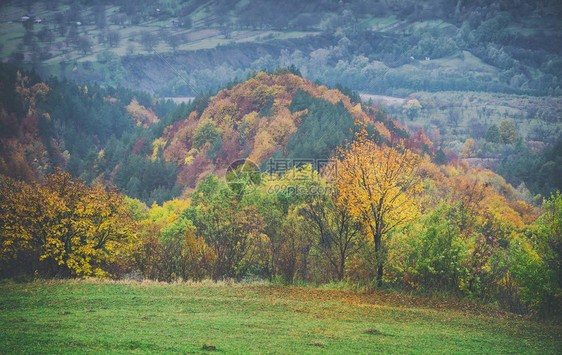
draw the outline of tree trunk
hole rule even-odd
[[[375,248],[376,257],[378,266],[377,269],[377,276],[376,281],[378,287],[382,287],[383,269],[383,259],[381,253],[382,255],[382,236],[379,228],[378,227],[374,236]]]
[[[338,274],[339,281],[342,281],[344,279],[345,275],[345,253],[342,253],[340,262],[340,266],[339,275]]]
[[[383,270],[383,263],[381,262],[379,262],[377,272],[377,286],[380,287],[382,286]]]
[[[384,263],[382,256],[382,228],[380,228],[380,224],[377,224],[376,228],[371,225],[370,228],[373,235],[373,239],[375,246],[375,253],[377,264],[378,264],[377,269],[376,283],[378,287],[382,286],[383,271],[383,267]]]

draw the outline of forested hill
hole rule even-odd
[[[89,183],[115,185],[128,195],[150,204],[154,201],[160,204],[195,188],[197,184],[211,174],[224,176],[230,164],[240,159],[251,159],[265,171],[267,159],[316,162],[330,158],[336,149],[353,139],[356,121],[365,123],[372,139],[379,143],[386,143],[406,138],[407,145],[438,164],[456,160],[458,154],[444,145],[437,131],[427,133],[421,128],[411,133],[400,123],[392,119],[376,105],[365,104],[355,92],[340,86],[333,88],[315,84],[303,78],[295,67],[278,69],[274,72],[253,72],[245,82],[232,82],[216,93],[200,94],[192,103],[177,105],[170,101],[156,99],[147,94],[120,88],[102,88],[96,85],[82,85],[54,79],[43,81],[36,75],[7,66],[0,66],[2,93],[0,123],[0,173],[29,181],[39,179],[58,167]],[[530,195],[523,184],[519,192],[529,194],[528,201],[537,193],[549,194],[559,183],[556,161],[560,159],[560,144],[543,152],[526,153],[519,142],[518,154],[526,154],[522,163],[518,155],[511,156],[499,166],[504,175],[520,177],[532,189]],[[490,138],[488,145],[498,148],[514,146],[517,133],[507,125],[501,125],[497,135],[511,134],[514,141],[500,144]],[[460,154],[465,158],[474,147],[467,143]]]
[[[259,164],[268,158],[328,159],[336,148],[352,138],[355,120],[365,120],[374,138],[381,142],[408,135],[406,131],[377,107],[362,104],[358,95],[342,87],[332,89],[317,85],[299,76],[295,68],[278,70],[274,73],[253,73],[247,81],[240,83],[233,82],[215,95],[200,95],[194,102],[177,106],[170,101],[157,100],[145,94],[124,89],[104,88],[51,80],[44,82],[35,74],[22,72],[12,67],[1,67],[3,91],[0,144],[0,173],[28,180],[35,180],[59,167],[88,182],[114,184],[132,197],[161,203],[177,195],[185,189],[192,189],[209,174],[224,176],[228,166],[236,160],[247,158]]]
[[[262,72],[253,74],[247,81],[219,91],[204,110],[193,111],[186,119],[166,128],[162,136],[152,143],[154,157],[160,152],[166,161],[175,163],[178,167],[178,186],[194,188],[200,180],[210,173],[223,176],[229,164],[239,159],[247,158],[259,165],[269,158],[313,159],[329,159],[337,147],[352,139],[355,120],[368,121],[371,132],[379,142],[388,142],[394,138],[408,136],[407,132],[378,108],[362,104],[358,95],[345,88],[333,89],[313,83],[286,69],[278,69],[273,75]],[[352,95],[347,97],[342,91]]]

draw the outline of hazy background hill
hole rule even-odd
[[[4,61],[33,64],[41,74],[52,74],[77,80],[129,86],[167,95],[193,96],[199,92],[218,88],[235,77],[242,78],[251,70],[272,69],[294,63],[307,78],[332,84],[341,83],[361,92],[405,96],[415,91],[471,90],[540,95],[558,95],[562,93],[560,76],[562,41],[560,30],[561,4],[555,0],[532,1],[402,0],[360,1],[279,1],[256,0],[232,1],[132,1],[128,0],[86,1],[42,1],[6,1],[1,8],[1,55]]]

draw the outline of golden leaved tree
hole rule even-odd
[[[86,276],[109,276],[108,268],[114,268],[122,261],[126,261],[136,240],[136,229],[122,195],[113,190],[102,187],[90,187],[72,179],[68,173],[58,172],[47,177],[40,183],[34,182],[29,184],[5,177],[0,177],[0,274],[30,273],[36,271],[49,275]]]
[[[398,226],[402,225],[417,216],[416,196],[420,189],[419,179],[416,172],[420,159],[419,155],[401,146],[394,148],[383,145],[379,145],[369,139],[366,129],[364,127],[356,133],[355,139],[350,145],[339,152],[340,159],[337,163],[337,175],[336,184],[338,191],[338,199],[337,203],[348,208],[353,217],[361,222],[364,233],[370,236],[370,242],[374,243],[377,268],[377,284],[382,284],[384,259],[383,246],[388,233]]]

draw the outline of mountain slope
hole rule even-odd
[[[233,82],[214,95],[200,95],[192,103],[179,105],[155,99],[146,94],[127,90],[75,84],[53,80],[44,83],[35,75],[18,72],[15,68],[2,67],[4,100],[0,101],[2,112],[0,119],[3,129],[0,135],[0,173],[28,180],[38,179],[59,167],[86,181],[101,184],[114,184],[131,197],[137,198],[150,204],[155,201],[160,204],[181,194],[185,189],[191,190],[209,174],[224,176],[229,166],[241,159],[250,159],[265,170],[267,159],[284,160],[291,166],[330,158],[336,149],[352,139],[356,120],[365,122],[373,139],[382,144],[406,137],[408,146],[440,163],[456,159],[455,153],[445,148],[438,134],[432,131],[429,135],[420,128],[415,132],[409,132],[378,107],[360,102],[359,95],[341,86],[331,89],[302,78],[296,68],[279,69],[272,73],[255,73],[242,83]],[[557,150],[552,150],[553,157],[535,160],[544,191],[549,192],[556,183],[550,173]],[[527,184],[525,167],[516,172]]]
[[[308,80],[284,70],[278,70],[276,74],[257,73],[248,80],[231,88],[220,90],[201,114],[194,110],[188,118],[165,129],[163,135],[152,143],[155,151],[162,148],[164,160],[175,162],[179,167],[178,183],[180,187],[195,187],[196,183],[211,172],[222,176],[230,164],[238,159],[247,158],[259,164],[271,156],[310,159],[328,158],[334,149],[350,139],[355,120],[367,120],[380,137],[390,141],[392,135],[403,134],[397,125],[377,108],[362,105],[356,95],[354,101],[339,90],[315,85]]]

